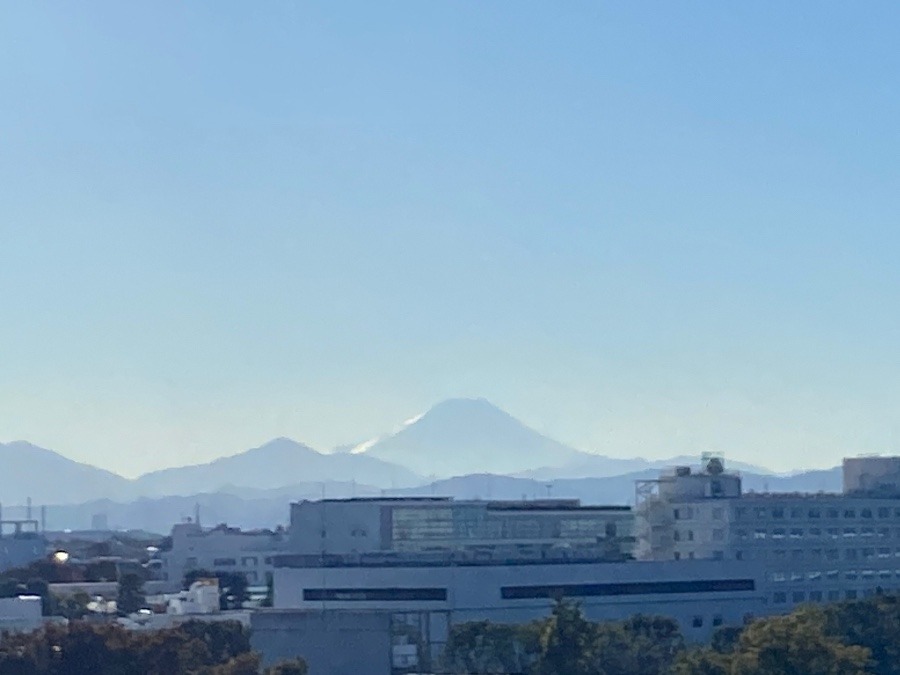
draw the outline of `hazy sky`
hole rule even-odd
[[[583,449],[614,455],[662,457],[711,449],[780,469],[834,464],[843,454],[900,451],[900,6],[895,2],[343,2],[217,2],[7,2],[0,5],[0,441],[24,439],[126,474],[229,454],[284,434],[322,449],[374,435],[450,396],[484,396],[541,431]]]

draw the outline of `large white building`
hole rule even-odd
[[[844,460],[844,493],[832,494],[742,493],[740,475],[726,472],[721,460],[712,456],[699,472],[682,466],[654,481],[639,481],[637,488],[637,550],[639,558],[651,560],[706,559],[749,562],[762,573],[768,603],[775,612],[803,602],[824,602],[860,598],[880,591],[900,591],[900,458],[857,458]]]

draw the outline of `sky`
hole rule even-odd
[[[541,432],[581,449],[613,456],[662,458],[711,450],[778,470],[835,465],[843,455],[900,452],[900,59],[900,6],[893,2],[386,2],[216,2],[8,2],[0,5],[0,442],[23,439],[131,477],[155,468],[201,462],[287,435],[323,450],[375,436],[447,397],[483,396]]]

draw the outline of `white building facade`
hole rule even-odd
[[[162,562],[160,572],[164,580],[179,582],[191,571],[202,570],[211,572],[236,573],[244,574],[251,586],[265,584],[273,569],[273,556],[284,551],[286,539],[283,533],[269,530],[246,531],[221,525],[213,528],[203,528],[192,521],[175,525],[171,533],[171,546],[166,550],[160,551],[159,556]]]
[[[900,470],[899,458],[865,458],[845,460],[845,493],[836,494],[741,493],[740,476],[724,472],[721,462],[713,457],[699,473],[683,466],[655,481],[643,481],[638,484],[637,525],[638,557],[650,560],[677,560],[706,559],[749,562],[762,572],[766,598],[773,611],[787,610],[803,602],[828,602],[865,597],[881,591],[900,592],[900,500],[890,487],[891,476]],[[879,481],[878,472],[887,473],[888,481]]]

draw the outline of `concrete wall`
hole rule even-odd
[[[388,550],[391,544],[389,522],[385,523],[382,518],[389,517],[389,507],[372,500],[326,500],[317,502],[307,501],[292,504],[289,533],[289,548],[292,553],[315,554],[326,552],[336,554]]]
[[[310,610],[387,611],[397,612],[422,611],[450,611],[452,623],[483,619],[499,622],[522,622],[546,616],[553,602],[545,598],[515,599],[502,597],[501,587],[736,579],[753,579],[756,589],[752,591],[595,596],[577,597],[592,620],[618,620],[640,613],[667,616],[677,620],[688,639],[706,641],[718,623],[741,624],[746,614],[760,615],[766,612],[760,580],[756,578],[756,569],[744,563],[731,562],[694,561],[690,562],[645,562],[542,565],[506,565],[414,567],[277,568],[274,577],[275,604],[276,608],[301,608]],[[304,589],[396,589],[446,589],[448,599],[383,601],[353,599],[320,601],[304,600]]]
[[[251,642],[253,649],[261,653],[266,667],[284,659],[302,657],[308,663],[310,675],[390,675],[392,662],[390,624],[390,616],[386,613],[348,612],[320,612],[264,610],[253,614],[251,618]]]

